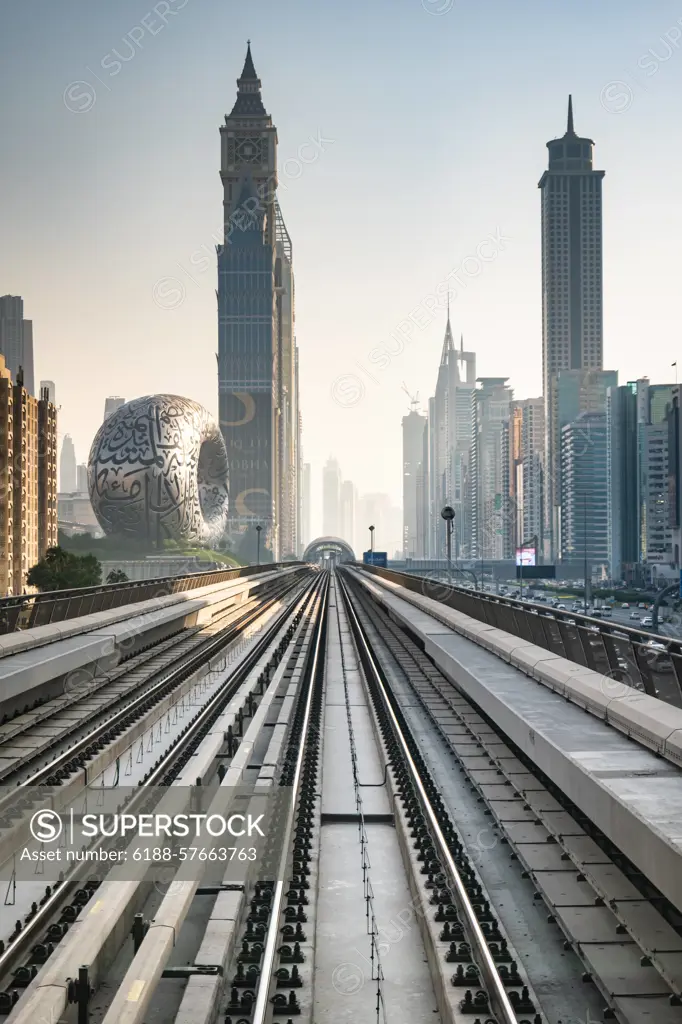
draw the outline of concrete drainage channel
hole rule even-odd
[[[536,971],[558,961],[557,950],[564,950],[564,961],[553,978],[546,978],[539,991],[551,1020],[560,1009],[570,1021],[568,1006],[575,1006],[573,1019],[614,1019],[626,1024],[678,1024],[682,1019],[680,996],[682,949],[679,915],[659,898],[647,899],[649,886],[636,887],[621,869],[627,867],[613,850],[614,860],[591,836],[590,822],[572,817],[557,799],[556,789],[548,789],[527,764],[521,762],[503,740],[429,660],[421,649],[359,589],[352,589],[381,667],[419,736],[446,802],[457,801],[458,816],[486,842],[478,851],[480,869],[516,909],[534,903],[536,912],[526,911],[525,925],[535,917],[537,934],[524,943]],[[558,978],[567,980],[565,956],[577,955],[573,992],[557,993]],[[453,758],[459,774],[453,778],[447,755]],[[544,920],[536,911],[545,907]]]

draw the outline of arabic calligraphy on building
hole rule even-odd
[[[211,543],[219,539],[224,530],[228,511],[228,462],[226,449],[220,430],[207,411],[195,401],[173,395],[155,395],[139,398],[121,407],[103,423],[93,441],[88,464],[88,482],[91,501],[99,523],[107,535],[125,535],[156,542],[166,539]]]

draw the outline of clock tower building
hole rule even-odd
[[[231,238],[238,226],[232,220],[238,212],[241,182],[248,177],[253,183],[256,195],[260,199],[265,218],[265,239],[269,245],[275,245],[275,220],[274,213],[277,183],[277,131],[264,107],[261,95],[261,82],[256,73],[249,44],[242,74],[237,81],[238,93],[233,109],[220,128],[221,142],[221,179],[224,190],[224,223],[226,240]]]
[[[264,541],[275,559],[295,552],[297,524],[287,510],[298,508],[297,491],[299,449],[297,361],[293,322],[293,271],[291,263],[291,245],[277,202],[277,132],[263,103],[249,44],[234,107],[220,127],[224,220],[224,243],[218,247],[218,291],[219,335],[218,358],[220,424],[228,452],[230,480],[230,507],[228,533],[233,552],[247,561],[256,560],[256,526],[264,530]]]

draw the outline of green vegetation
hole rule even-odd
[[[203,562],[214,562],[228,566],[236,566],[242,564],[230,551],[218,551],[202,547],[180,544],[176,541],[168,540],[164,542],[160,550],[147,542],[115,537],[94,538],[91,534],[82,534],[69,537],[59,531],[59,544],[64,550],[79,554],[90,554],[102,561],[118,561],[141,560],[148,556],[160,556],[196,558]]]
[[[58,546],[47,550],[45,557],[30,569],[27,578],[27,583],[42,592],[67,589],[96,586],[101,584],[101,564],[93,554],[77,555]]]
[[[124,571],[117,569],[113,569],[108,574],[106,578],[106,583],[110,584],[128,582],[129,578]]]

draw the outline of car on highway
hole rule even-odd
[[[629,616],[629,620],[638,622],[640,621],[640,617],[638,613],[636,611],[632,611]]]
[[[566,605],[562,603],[558,603],[556,606],[557,610],[567,610]]]
[[[590,612],[587,613],[590,615],[594,618],[601,618],[603,613],[601,609],[595,609]]]
[[[653,624],[653,618],[650,616],[644,616],[641,620],[642,627],[643,626],[652,626]]]
[[[610,607],[606,606],[602,608],[602,614],[604,618],[612,618],[612,610]]]
[[[623,610],[624,609],[628,609],[630,608],[630,604],[627,602],[623,602],[621,606]]]

